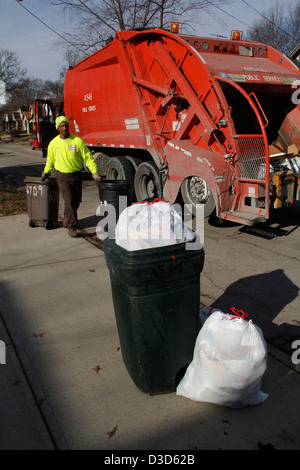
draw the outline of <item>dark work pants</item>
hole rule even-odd
[[[82,183],[81,172],[67,173],[62,173],[57,170],[55,176],[62,196],[64,200],[65,205],[64,212],[64,225],[68,228],[75,228],[78,222],[77,215],[77,211],[82,200]]]

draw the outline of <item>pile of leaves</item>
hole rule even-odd
[[[15,188],[8,186],[0,186],[0,216],[6,216],[25,213],[27,212],[26,203],[26,193]]]

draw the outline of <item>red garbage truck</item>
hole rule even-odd
[[[173,203],[179,196],[196,211],[197,204],[203,204],[205,217],[215,214],[218,218],[249,225],[269,219],[270,207],[279,208],[300,201],[300,104],[300,70],[292,60],[271,47],[264,44],[243,39],[241,31],[232,32],[230,39],[199,37],[154,28],[146,30],[118,32],[109,44],[69,69],[66,74],[64,88],[64,112],[70,122],[70,131],[80,136],[91,150],[99,169],[100,174],[108,179],[133,179],[137,201],[157,195]]]

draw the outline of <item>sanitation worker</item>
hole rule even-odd
[[[77,216],[77,211],[82,199],[82,171],[83,161],[91,172],[94,180],[98,181],[102,180],[98,173],[97,166],[90,152],[80,137],[74,135],[69,132],[69,120],[64,116],[58,116],[55,122],[56,128],[60,134],[53,139],[48,146],[47,161],[42,176],[42,180],[48,179],[51,169],[55,169],[55,175],[60,191],[65,203],[63,224],[68,230],[68,234],[72,237],[78,237],[77,226],[78,221]]]

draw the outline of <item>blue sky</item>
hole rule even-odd
[[[0,0],[0,47],[7,49],[16,53],[30,77],[53,80],[57,80],[61,69],[65,64],[62,50],[54,44],[60,38],[26,11],[22,5],[29,10],[52,29],[63,35],[65,31],[69,31],[72,27],[72,23],[69,17],[63,13],[59,7],[51,5],[49,0],[23,0],[20,5],[17,0]],[[194,25],[196,34],[207,36],[219,34],[229,38],[231,29],[237,29],[247,31],[248,27],[244,23],[250,25],[259,16],[241,0],[228,0],[228,3],[220,6],[227,14],[212,6],[211,11],[214,17],[202,14]],[[274,4],[278,3],[287,9],[289,4],[293,6],[300,0],[246,0],[258,11],[263,13]],[[233,16],[240,21],[235,20]]]

